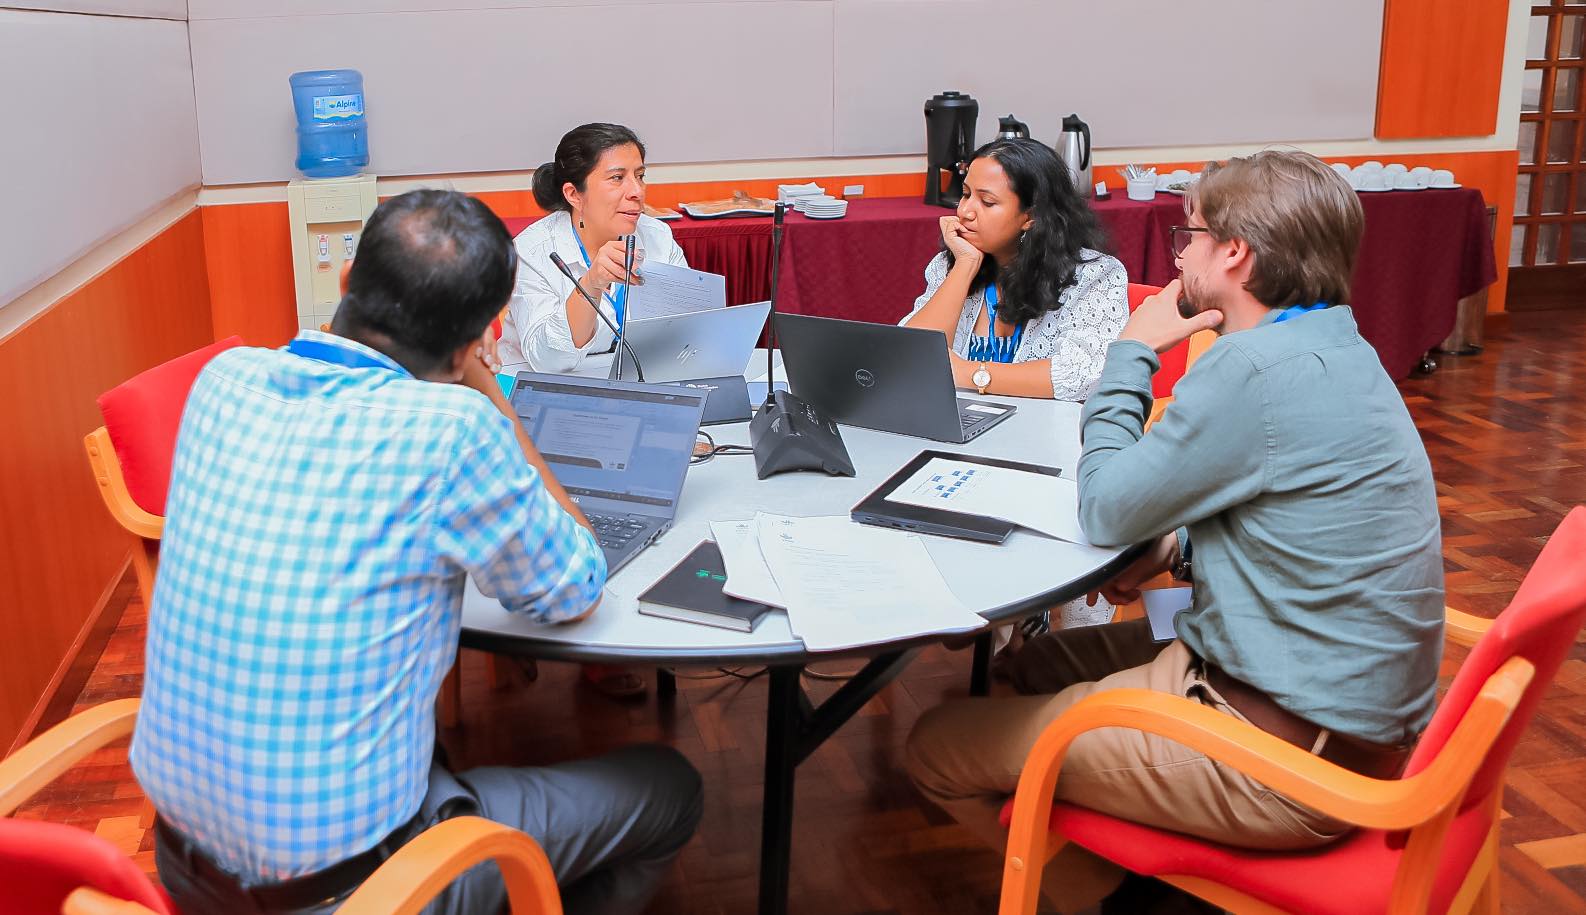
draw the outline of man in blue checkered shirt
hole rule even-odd
[[[670,748],[644,747],[544,768],[483,768],[454,774],[435,761],[435,697],[457,649],[465,575],[509,609],[542,621],[578,620],[594,610],[607,574],[604,558],[587,524],[523,431],[478,352],[483,333],[513,292],[516,259],[507,229],[480,201],[454,192],[416,191],[381,204],[370,219],[336,314],[334,335],[305,331],[284,350],[233,348],[210,362],[191,389],[174,458],[161,563],[148,626],[145,690],[132,750],[133,770],[161,816],[155,856],[160,875],[180,910],[195,912],[330,912],[394,850],[440,819],[472,813],[521,828],[539,841],[554,866],[568,912],[638,912],[697,824],[702,809],[699,774]],[[505,901],[500,871],[491,863],[471,870],[438,899],[434,911],[495,913]]]

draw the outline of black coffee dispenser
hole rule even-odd
[[[927,165],[925,203],[955,209],[963,193],[964,170],[974,150],[975,126],[979,104],[967,94],[949,90],[934,96],[924,104],[927,138]]]

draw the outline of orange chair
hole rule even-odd
[[[0,879],[4,879],[5,912],[20,915],[168,915],[175,912],[163,890],[105,839],[81,829],[46,822],[0,819]],[[503,872],[511,912],[526,915],[561,915],[556,878],[544,853],[531,837],[507,826],[477,817],[458,817],[433,826],[394,853],[338,910],[345,915],[415,914],[463,872],[487,860],[494,860]],[[0,817],[8,817],[21,803],[90,754],[132,732],[140,703],[137,699],[123,699],[96,706],[59,724],[0,762]]]
[[[1037,910],[1041,865],[1068,840],[1135,872],[1159,878],[1231,911],[1259,913],[1475,912],[1496,915],[1498,906],[1498,827],[1504,766],[1586,618],[1586,507],[1576,507],[1551,537],[1507,609],[1493,621],[1448,609],[1446,633],[1454,642],[1473,646],[1399,779],[1377,780],[1342,769],[1230,716],[1178,697],[1136,689],[1103,692],[1076,704],[1044,731],[1028,758],[1011,808],[1000,915],[1027,915]],[[1197,749],[1294,800],[1359,827],[1336,844],[1301,852],[1262,852],[1230,847],[1132,823],[1052,800],[1065,751],[1076,735],[1100,727],[1125,727],[1148,731]]]
[[[234,336],[151,368],[100,396],[99,402],[106,424],[85,436],[85,449],[102,497],[113,518],[135,538],[133,565],[144,607],[151,607],[171,464],[181,415],[188,394],[201,369],[217,354],[244,341]],[[442,727],[455,727],[461,715],[460,672],[455,662],[443,681],[439,702],[439,719]],[[493,690],[506,682],[497,656],[487,655],[487,681]]]
[[[1188,340],[1159,355],[1160,367],[1152,380],[1154,403],[1146,424],[1146,428],[1157,422],[1173,400],[1173,390],[1177,382],[1215,341],[1218,334],[1206,329],[1193,335]],[[1161,291],[1162,287],[1131,283],[1127,286],[1128,306],[1131,313],[1149,296]]]

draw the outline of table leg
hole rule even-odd
[[[792,833],[793,799],[798,737],[804,717],[800,704],[803,694],[800,682],[802,666],[771,667],[770,678],[763,800],[758,912],[762,915],[784,915],[787,911]]]
[[[656,668],[657,696],[662,699],[669,699],[675,697],[677,690],[676,676],[667,668]]]
[[[993,632],[989,631],[975,638],[973,646],[972,667],[969,691],[971,696],[985,696],[989,694],[989,670],[992,653]]]

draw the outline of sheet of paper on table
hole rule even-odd
[[[1089,545],[1077,518],[1078,501],[1077,484],[1064,478],[970,462],[933,458],[902,484],[884,497],[889,501],[929,508],[999,519],[1066,541]]]
[[[727,578],[721,590],[728,595],[777,607],[785,607],[785,601],[760,550],[755,519],[738,521],[712,521],[709,526],[722,556]]]
[[[785,601],[791,629],[811,651],[839,649],[919,635],[973,631],[984,625],[984,619],[964,606],[951,591],[918,536],[857,524],[845,516],[802,518],[759,513],[755,520],[761,551]]]
[[[1145,590],[1141,592],[1154,641],[1169,641],[1176,638],[1175,618],[1178,613],[1190,607],[1193,588],[1188,587],[1176,587]]]
[[[677,315],[726,307],[725,276],[662,263],[646,263],[641,270],[642,280],[629,289],[625,306],[630,319],[637,320]]]

